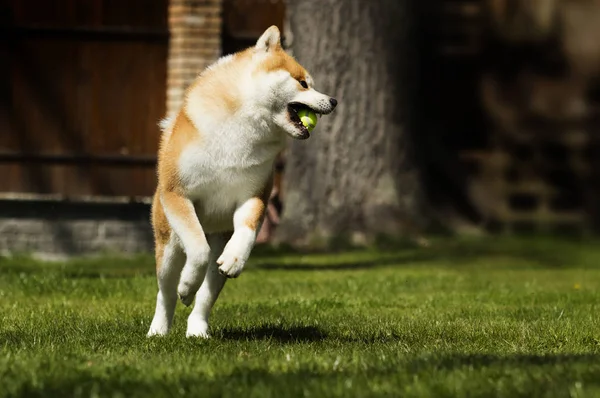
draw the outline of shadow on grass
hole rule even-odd
[[[262,325],[262,326],[243,328],[230,328],[224,329],[215,337],[219,337],[225,340],[248,341],[261,340],[274,340],[280,343],[286,344],[293,343],[324,341],[328,335],[320,329],[314,326],[290,326],[286,327],[271,325]]]
[[[458,267],[465,265],[472,266],[476,264],[499,264],[488,260],[503,259],[503,268],[510,267],[513,262],[515,267],[558,268],[581,266],[582,252],[587,258],[586,264],[596,263],[600,265],[600,250],[594,248],[597,242],[574,242],[569,240],[522,238],[498,239],[446,239],[434,241],[430,247],[425,248],[400,244],[394,248],[391,244],[382,249],[355,249],[336,252],[328,252],[272,251],[262,248],[252,253],[248,269],[303,271],[320,271],[373,269],[377,267],[427,265]],[[122,259],[109,257],[92,259],[76,259],[57,264],[48,264],[28,258],[12,258],[0,257],[0,272],[7,273],[59,272],[73,279],[127,278],[155,275],[154,259],[149,255],[134,258]]]
[[[66,272],[65,277],[72,279],[119,279],[126,278],[147,277],[156,275],[154,269],[148,270],[144,270],[133,268],[120,269],[122,270],[108,269],[95,271],[91,270],[86,270]]]
[[[337,254],[331,254],[321,260],[311,261],[311,255],[305,255],[309,261],[278,263],[276,257],[259,258],[251,264],[252,268],[270,270],[319,271],[334,270],[356,270],[390,266],[436,265],[441,266],[459,267],[463,265],[472,265],[479,262],[483,264],[495,259],[505,259],[506,266],[510,266],[511,260],[515,263],[515,267],[521,269],[525,267],[546,268],[562,268],[578,265],[580,252],[576,245],[564,242],[558,242],[555,246],[551,242],[523,240],[500,241],[496,242],[487,240],[470,242],[456,241],[446,241],[438,242],[427,248],[407,248],[400,250],[390,250],[378,252],[374,251],[371,259],[355,261],[346,257],[343,261],[336,260]],[[595,255],[600,263],[600,251]]]
[[[451,354],[451,355],[428,358],[421,358],[410,362],[409,367],[415,371],[422,368],[427,368],[433,365],[438,369],[448,369],[450,370],[467,366],[477,368],[496,367],[500,366],[509,368],[539,366],[549,366],[579,364],[586,365],[598,365],[600,359],[600,355],[596,354],[527,354],[505,355],[477,354],[472,355],[458,354]]]
[[[28,256],[22,255],[6,257],[0,256],[0,274],[8,275],[13,274],[34,274],[38,273],[49,274],[59,274],[67,278],[74,279],[100,279],[129,278],[155,275],[155,267],[152,257],[145,255],[140,255],[135,257],[121,258],[113,256],[86,258],[76,258],[62,262],[53,261],[49,262],[40,261]]]
[[[383,380],[400,388],[416,383],[421,384],[421,390],[431,387],[437,396],[456,396],[457,392],[480,397],[497,396],[500,388],[505,396],[567,396],[574,380],[581,382],[587,387],[600,385],[596,367],[598,355],[518,355],[506,356],[484,355],[477,356],[461,355],[441,355],[428,358],[407,359],[397,362],[372,364],[367,367],[347,367],[336,370],[327,369],[303,368],[292,371],[269,371],[263,368],[241,366],[230,372],[211,375],[195,371],[193,367],[179,375],[167,368],[142,372],[136,364],[119,364],[102,372],[92,369],[86,369],[76,364],[59,372],[44,370],[36,373],[35,379],[20,380],[10,396],[21,397],[75,396],[166,396],[242,396],[252,393],[267,396],[306,396],[306,388],[315,388],[322,393],[336,386],[340,380],[353,379],[353,393],[361,395],[370,394],[374,383]],[[454,379],[450,378],[446,385],[444,372],[462,374],[464,367],[469,367],[469,382],[457,385]],[[552,394],[548,395],[548,385],[540,382],[540,378],[552,380]],[[514,379],[519,379],[519,384],[510,383]]]
[[[260,262],[252,264],[251,268],[255,269],[274,270],[305,271],[316,271],[339,270],[337,271],[351,270],[368,269],[393,265],[411,265],[418,261],[423,261],[423,259],[416,256],[396,256],[394,257],[389,257],[382,260],[375,259],[366,261],[353,261],[337,262],[329,264],[322,264],[292,263]]]

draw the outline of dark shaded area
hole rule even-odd
[[[600,359],[600,355],[596,354],[545,354],[541,355],[525,354],[510,355],[474,354],[469,355],[461,354],[456,354],[434,359],[437,368],[449,369],[450,370],[466,366],[472,366],[478,368],[497,366],[505,366],[509,367],[528,366],[567,365],[575,363],[590,364],[597,364]],[[416,369],[430,366],[430,359],[425,359],[411,363]],[[595,381],[600,384],[600,379]]]
[[[277,248],[270,246],[257,247],[250,258],[249,267],[268,269],[297,270],[341,270],[374,268],[392,265],[399,266],[407,266],[432,261],[436,266],[443,265],[459,266],[465,263],[487,258],[493,259],[499,257],[530,262],[540,267],[569,267],[581,253],[581,249],[595,245],[595,240],[582,238],[566,229],[560,239],[555,236],[558,231],[545,237],[537,232],[530,234],[525,231],[507,239],[498,237],[458,240],[451,238],[434,239],[429,247],[421,247],[407,240],[400,240],[381,235],[368,250],[373,250],[371,260],[358,260],[336,261],[335,254],[365,254],[365,248],[353,246],[346,242],[337,242],[337,246],[315,249],[297,249],[285,246]],[[304,262],[282,264],[278,262],[278,256],[295,256],[326,255],[323,265],[316,261],[311,265]]]
[[[21,162],[32,163],[40,163],[46,165],[52,164],[71,165],[84,165],[88,168],[90,164],[99,164],[115,166],[134,166],[155,167],[157,158],[155,155],[131,155],[127,156],[119,155],[102,155],[80,154],[47,154],[20,152],[0,152],[0,162],[5,163]]]
[[[322,341],[327,338],[327,334],[319,328],[314,326],[286,326],[262,325],[260,326],[246,328],[224,329],[218,332],[215,337],[227,340],[238,340],[242,341],[263,340],[274,340],[282,344]]]
[[[577,72],[572,69],[577,60],[569,58],[563,41],[575,30],[580,37],[588,37],[594,34],[559,24],[546,35],[535,26],[542,5],[523,0],[490,2],[472,1],[459,2],[451,1],[421,2],[413,0],[415,37],[414,56],[410,58],[415,65],[413,95],[410,111],[412,142],[428,199],[440,213],[442,225],[446,215],[457,215],[464,219],[488,227],[491,232],[506,227],[510,230],[527,231],[544,230],[546,222],[535,214],[539,206],[497,197],[489,205],[471,193],[470,184],[479,177],[492,193],[496,182],[506,182],[511,185],[543,184],[561,195],[560,201],[548,203],[552,215],[570,212],[583,215],[583,221],[564,229],[561,221],[549,221],[557,232],[575,233],[600,228],[596,172],[592,160],[583,160],[579,166],[572,165],[580,161],[577,152],[564,143],[574,131],[584,132],[589,138],[581,150],[600,153],[594,149],[598,127],[598,81],[585,83],[589,94],[585,101],[588,108],[585,115],[570,114],[569,101],[576,90]],[[494,150],[499,150],[510,158],[506,178],[483,174],[482,169],[492,164],[485,159]],[[495,220],[493,215],[501,206],[498,202],[517,212],[532,215],[528,226],[511,225],[510,217]],[[573,8],[582,5],[580,20],[582,26],[593,26],[593,21],[583,16],[594,12],[593,2],[573,2]],[[591,63],[597,50],[592,46],[578,55]],[[514,33],[518,39],[509,40],[497,31],[494,18],[501,19],[501,31],[505,34]],[[561,1],[561,9],[550,7],[550,12],[567,13],[570,5]],[[497,97],[491,96],[488,83],[494,81]],[[493,5],[507,12],[502,17],[494,14]],[[590,172],[580,173],[582,163]],[[569,169],[569,175],[555,175]],[[399,58],[400,53],[389,50]]]
[[[55,27],[49,28],[41,26],[30,26],[24,27],[4,26],[0,25],[0,34],[4,36],[10,35],[14,38],[24,39],[39,38],[87,40],[107,41],[114,40],[120,42],[124,40],[132,41],[139,40],[145,42],[152,41],[167,42],[169,38],[169,32],[163,28],[161,29],[145,29],[125,27],[113,27],[105,26],[100,28],[96,27]]]
[[[408,265],[408,263],[416,261],[416,257],[407,258],[405,257],[396,257],[391,259],[381,260],[350,262],[346,262],[324,265],[300,263],[288,263],[284,264],[273,262],[259,262],[248,267],[269,270],[307,271],[330,271],[334,270],[338,271],[355,270],[368,269],[393,265],[402,266],[403,264]]]
[[[122,270],[112,269],[105,269],[97,272],[88,270],[78,271],[70,271],[65,273],[65,277],[71,279],[86,279],[91,280],[100,279],[104,279],[108,280],[113,279],[134,278],[152,276],[157,275],[153,264],[148,265],[150,266]]]
[[[474,384],[468,383],[462,388],[477,388],[463,392],[473,397],[497,396],[501,380],[507,381],[502,386],[502,391],[516,397],[545,396],[549,397],[569,396],[569,391],[575,379],[587,387],[600,385],[597,372],[594,368],[600,359],[598,355],[585,354],[559,355],[535,355],[521,354],[501,356],[492,355],[439,354],[428,358],[407,359],[400,367],[390,366],[373,367],[357,370],[339,370],[319,371],[304,369],[292,372],[269,372],[265,370],[246,367],[237,369],[229,374],[210,376],[200,373],[194,376],[165,377],[158,379],[145,378],[130,367],[122,365],[99,374],[91,370],[80,369],[74,374],[58,376],[54,378],[32,381],[20,387],[13,397],[30,397],[112,395],[119,393],[128,396],[181,396],[195,394],[206,396],[219,396],[261,391],[278,392],[302,397],[306,381],[329,382],[331,388],[342,380],[353,380],[361,385],[361,392],[370,389],[361,384],[366,380],[374,381],[384,378],[400,386],[408,382],[407,378],[414,376],[427,380],[433,377],[432,372],[446,371],[451,372],[472,366],[475,370],[494,368],[494,374],[483,383]],[[444,384],[430,387],[435,390],[437,396],[455,396],[463,391],[452,386]],[[540,384],[533,372],[545,372],[551,381],[552,390],[547,383]],[[516,386],[509,383],[515,376],[514,371],[522,368],[524,382]]]
[[[131,221],[140,220],[148,221],[150,217],[150,205],[142,202],[114,203],[72,201],[18,200],[4,200],[0,199],[0,218],[4,218],[25,219],[29,218],[55,220],[92,220],[96,219],[107,220],[120,220]]]
[[[408,108],[410,137],[412,145],[414,160],[419,167],[426,198],[437,210],[449,211],[476,223],[482,221],[481,215],[471,201],[467,193],[467,183],[472,173],[468,165],[460,161],[460,150],[486,147],[488,140],[484,115],[478,88],[479,65],[469,61],[468,57],[458,57],[444,56],[442,49],[447,42],[460,42],[459,38],[450,35],[457,21],[446,20],[439,5],[432,6],[429,2],[414,0],[411,3],[414,30],[411,57],[412,68],[410,93],[411,97]]]
[[[0,256],[0,269],[3,274],[8,276],[12,274],[18,277],[25,274],[55,274],[57,277],[71,279],[113,279],[134,278],[155,275],[155,267],[153,255],[139,255],[125,258],[113,258],[105,256],[100,256],[96,258],[90,258],[74,260],[63,262],[39,264],[40,262],[27,257],[4,257]]]
[[[550,250],[546,247],[532,247],[525,244],[521,247],[510,249],[504,248],[492,249],[488,248],[460,246],[450,247],[442,247],[394,253],[390,256],[388,251],[384,257],[366,261],[351,261],[339,262],[335,261],[325,264],[308,264],[304,262],[282,264],[278,262],[258,259],[252,261],[247,267],[271,270],[307,271],[336,271],[370,269],[389,266],[414,266],[423,263],[431,263],[435,266],[444,266],[459,267],[467,263],[471,264],[479,260],[492,259],[496,257],[507,259],[507,264],[502,266],[502,269],[523,269],[522,262],[509,266],[510,260],[517,261],[527,261],[536,267],[547,268],[557,268],[568,267],[572,264],[576,249],[568,252],[559,252]]]

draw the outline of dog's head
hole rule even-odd
[[[261,97],[260,102],[269,107],[275,125],[276,125],[292,137],[298,139],[308,139],[311,133],[301,122],[297,114],[300,109],[307,108],[319,115],[323,115],[331,113],[337,105],[337,100],[315,90],[313,80],[309,73],[291,56],[284,51],[280,42],[280,30],[275,26],[271,26],[263,34],[251,50],[256,61],[256,66],[254,78],[257,90]]]

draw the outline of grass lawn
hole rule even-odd
[[[149,257],[130,259],[83,259],[60,263],[44,263],[25,258],[0,258],[0,397],[159,396],[302,397],[399,396],[600,397],[600,241],[579,242],[544,239],[492,239],[484,240],[438,240],[429,249],[407,248],[347,251],[335,254],[307,254],[257,253],[239,279],[228,282],[212,315],[212,340],[185,339],[185,320],[190,310],[179,304],[173,332],[165,338],[145,338],[153,314],[156,291],[153,260]]]

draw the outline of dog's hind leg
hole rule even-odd
[[[187,198],[175,192],[162,192],[161,201],[165,215],[171,227],[177,236],[185,252],[186,257],[186,261],[182,270],[177,290],[182,303],[187,306],[191,304],[205,276],[207,264],[210,253],[210,248],[203,229],[198,219],[193,203]]]
[[[159,291],[157,295],[155,314],[148,333],[148,336],[167,334],[171,327],[175,309],[177,302],[177,287],[181,271],[185,262],[185,256],[183,250],[176,238],[173,235],[170,240],[164,245],[158,245],[156,252],[157,270],[157,276]]]
[[[204,280],[196,295],[196,300],[193,310],[189,316],[188,320],[186,337],[199,337],[208,338],[208,323],[211,310],[217,299],[227,279],[226,277],[219,272],[216,260],[223,250],[227,241],[231,238],[231,233],[225,234],[213,234],[206,236],[211,249],[207,272]]]

